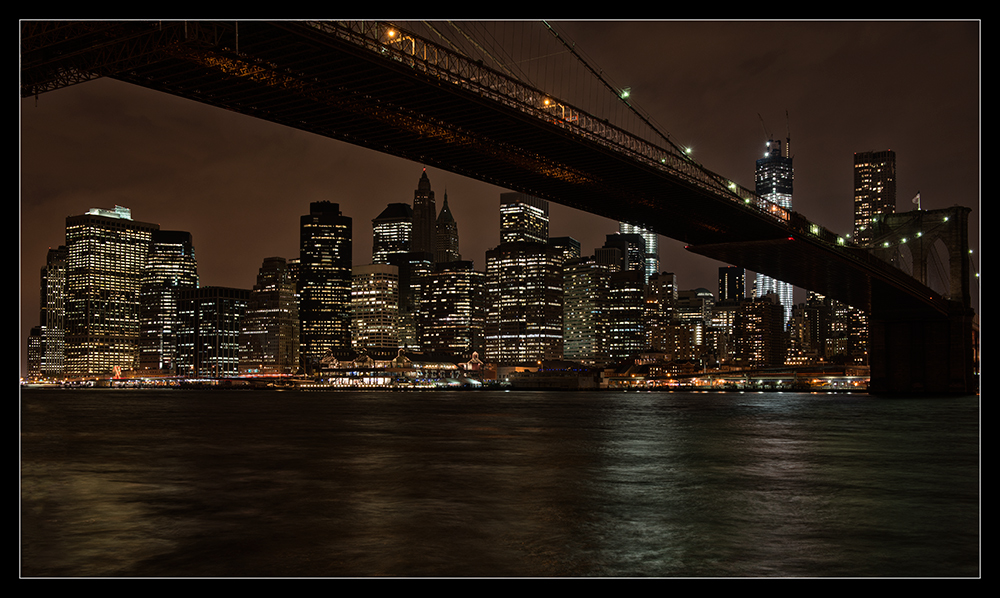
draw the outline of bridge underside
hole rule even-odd
[[[109,77],[408,159],[616,220],[626,221],[689,244],[691,251],[816,291],[862,309],[870,309],[874,297],[883,296],[926,312],[946,313],[943,300],[918,283],[897,280],[899,276],[866,255],[798,235],[791,241],[787,224],[744,204],[570,132],[562,126],[481,96],[466,87],[446,82],[400,60],[389,60],[376,52],[314,29],[304,22],[88,22],[22,23],[22,94],[23,98],[95,77]]]

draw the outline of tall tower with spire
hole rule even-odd
[[[437,246],[436,238],[437,236],[436,227],[437,213],[435,203],[435,197],[425,168],[419,181],[418,186],[414,193],[412,251],[434,254]]]
[[[447,192],[445,192],[442,209],[436,220],[436,240],[435,263],[444,263],[462,260],[459,251],[459,240],[457,224],[449,208],[448,203]]]
[[[781,140],[771,140],[767,141],[767,150],[763,158],[756,160],[756,194],[767,201],[788,209],[792,208],[793,160],[788,154],[788,138],[785,145],[785,155],[783,155]],[[756,297],[762,297],[770,292],[777,295],[783,308],[785,326],[790,321],[793,302],[793,289],[792,285],[758,273],[756,277]]]

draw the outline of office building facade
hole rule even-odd
[[[413,222],[413,211],[410,205],[405,203],[391,203],[372,221],[373,236],[372,263],[381,264],[390,264],[390,256],[394,254],[407,253],[412,250]]]
[[[180,317],[178,334],[177,373],[183,377],[219,379],[239,376],[240,352],[240,338],[243,318],[250,298],[251,290],[210,286],[181,290],[178,308]]]
[[[549,205],[547,201],[533,197],[523,193],[507,192],[500,195],[501,231],[501,243],[524,241],[542,243],[548,242],[549,236]]]
[[[196,260],[192,236],[189,232],[158,230],[153,232],[148,259],[144,267],[140,295],[140,358],[139,371],[145,375],[167,375],[176,373],[177,336],[179,323],[178,303],[180,290],[198,288],[199,282]]]
[[[474,269],[473,262],[462,260],[436,264],[434,271],[422,276],[420,313],[421,344],[424,352],[449,354],[467,361],[474,352],[483,353],[486,310],[485,287],[485,274]]]
[[[896,158],[893,150],[854,153],[854,243],[865,246],[872,242],[873,222],[877,219],[894,213],[896,206]]]
[[[134,221],[128,208],[117,206],[112,210],[91,209],[86,214],[68,217],[66,221],[66,244],[67,248],[65,334],[65,374],[71,377],[101,376],[135,370],[139,364],[140,313],[140,291],[144,267],[148,256],[153,234],[159,227],[155,224]]]
[[[259,270],[256,283],[251,291],[241,323],[239,342],[239,374],[251,376],[288,375],[296,373],[300,367],[299,348],[299,317],[295,275],[284,257],[266,257]]]
[[[352,347],[358,352],[399,348],[399,268],[388,264],[371,264],[353,267],[351,298],[352,330]]]
[[[769,140],[764,157],[756,161],[755,187],[757,195],[770,202],[787,209],[792,209],[793,175],[793,159],[788,154],[788,143],[784,145],[785,154],[782,153],[782,145],[780,140]],[[762,274],[756,273],[756,291],[759,297],[771,293],[778,296],[784,312],[784,321],[786,325],[790,321],[793,304],[793,286],[787,283]]]
[[[515,241],[502,244],[486,253],[486,282],[488,305],[486,324],[486,361],[503,365],[562,359],[563,353],[562,323],[563,301],[561,254],[557,249],[546,243],[523,241]]]
[[[300,301],[300,354],[304,372],[311,373],[317,371],[323,359],[329,355],[347,356],[351,349],[351,329],[350,324],[352,269],[352,219],[342,214],[337,203],[323,201],[310,204],[310,213],[300,218],[300,244],[298,290]]]
[[[624,222],[619,222],[619,233],[623,235],[629,235],[636,234],[641,236],[644,241],[645,246],[644,267],[645,281],[648,282],[651,277],[659,272],[658,234],[654,232],[636,225]]]

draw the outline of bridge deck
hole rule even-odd
[[[72,23],[26,32],[22,50],[22,96],[46,90],[53,80],[107,76],[426,164],[616,220],[632,222],[689,244],[694,252],[759,272],[867,310],[873,293],[887,293],[941,312],[944,300],[905,274],[854,249],[834,246],[719,189],[712,189],[574,131],[563,123],[537,117],[431,72],[428,67],[374,50],[299,22],[181,23]]]

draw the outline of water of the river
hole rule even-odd
[[[21,576],[246,577],[322,576],[491,577],[651,576],[672,577],[978,577],[980,573],[980,398],[881,398],[849,394],[580,392],[308,392],[101,390],[26,390],[21,392]]]

